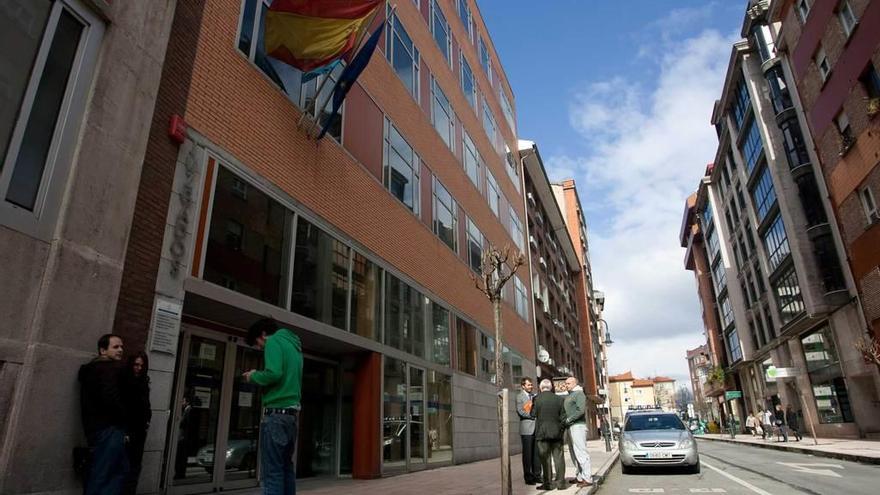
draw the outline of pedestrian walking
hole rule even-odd
[[[260,426],[260,464],[264,495],[292,495],[296,493],[296,484],[293,457],[297,440],[299,412],[301,407],[301,395],[303,364],[301,341],[291,330],[282,327],[272,318],[263,318],[248,329],[247,343],[264,351],[265,366],[263,370],[250,370],[243,374],[245,380],[264,387],[263,397],[264,417]]]
[[[522,448],[522,463],[524,480],[527,485],[535,485],[541,480],[541,464],[537,452],[534,433],[535,429],[535,417],[533,413],[533,401],[534,397],[532,380],[528,378],[521,378],[521,392],[517,395],[516,404],[517,412],[520,419],[519,426]]]
[[[751,433],[754,438],[756,436],[757,428],[758,423],[754,414],[749,413],[747,417],[745,426],[747,433]]]
[[[763,432],[762,439],[768,439],[772,437],[774,419],[774,415],[770,408],[767,408],[762,415],[762,426]]]
[[[590,459],[586,443],[587,439],[586,420],[586,396],[576,377],[568,377],[565,382],[569,394],[564,398],[565,420],[562,426],[568,429],[570,440],[569,450],[573,462],[578,469],[574,480],[580,488],[592,485],[592,479]]]
[[[780,435],[783,439],[783,443],[788,441],[788,435],[786,429],[785,417],[785,413],[781,404],[777,404],[774,416],[774,424],[777,428],[776,432],[777,441],[779,441]]]
[[[563,430],[562,423],[565,419],[564,398],[552,392],[553,386],[550,380],[544,379],[539,384],[540,392],[533,400],[533,410],[535,418],[535,438],[543,475],[543,484],[537,487],[542,490],[567,489],[567,484],[565,480],[565,464],[563,452]]]
[[[128,359],[125,384],[123,395],[125,400],[127,416],[127,432],[129,440],[125,447],[129,463],[129,472],[125,480],[122,493],[126,495],[135,495],[139,477],[141,472],[144,447],[151,418],[150,389],[150,380],[148,374],[148,358],[146,353],[142,351]]]
[[[786,406],[785,419],[788,429],[793,433],[795,437],[795,441],[799,441],[803,438],[799,431],[800,430],[799,423],[799,419],[797,414],[792,410],[791,405]]]
[[[81,387],[81,404],[82,420],[89,447],[92,451],[90,468],[85,483],[84,495],[116,495],[121,493],[129,467],[125,449],[126,435],[126,413],[122,390],[123,377],[125,369],[123,362],[123,339],[116,334],[105,334],[98,339],[98,356],[80,367],[78,377]]]

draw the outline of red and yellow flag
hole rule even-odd
[[[305,72],[321,67],[344,56],[353,49],[370,22],[376,9],[385,2],[381,0],[274,0],[266,14],[265,23],[265,47],[267,55],[280,60]]]

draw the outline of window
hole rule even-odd
[[[242,180],[222,165],[218,170],[214,192],[204,266],[203,279],[257,299],[279,306],[287,305],[281,296],[284,245],[288,245],[290,233],[285,227],[292,214],[279,203],[257,189],[252,187],[245,200],[237,196],[235,183]]]
[[[433,189],[434,199],[434,233],[448,246],[454,251],[457,249],[456,234],[458,229],[457,218],[457,211],[455,202],[448,190],[434,177]]]
[[[479,331],[478,332],[480,340],[479,357],[480,366],[478,376],[483,379],[491,383],[495,383],[495,339],[486,335]]]
[[[739,361],[743,359],[743,353],[742,355],[741,345],[737,330],[735,328],[727,334],[727,338],[728,348],[730,352],[731,361],[734,363]]]
[[[354,252],[352,268],[352,288],[349,331],[367,338],[376,339],[378,334],[377,329],[381,312],[381,269],[367,258],[359,253]]]
[[[780,124],[780,129],[783,134],[783,144],[788,162],[791,169],[810,163],[810,159],[799,123],[795,117],[786,120]]]
[[[432,119],[434,127],[440,135],[443,140],[451,150],[454,150],[454,118],[449,100],[443,92],[436,80],[432,76]]]
[[[801,338],[807,370],[820,423],[836,423],[853,422],[854,418],[852,413],[846,385],[832,333],[827,325],[810,333]]]
[[[719,241],[716,229],[714,228],[713,224],[709,224],[708,231],[706,235],[708,250],[710,259],[714,260],[718,254],[720,247]]]
[[[460,53],[461,69],[461,87],[466,99],[473,109],[477,110],[476,101],[476,87],[474,82],[473,73],[463,53]]]
[[[451,56],[451,37],[449,31],[449,25],[446,18],[438,4],[437,0],[431,0],[431,28],[434,40],[447,62],[452,63]]]
[[[450,366],[450,311],[438,304],[429,300],[428,301],[431,307],[430,316],[431,314],[431,333],[429,341],[429,351],[428,356],[432,362],[446,366]]]
[[[824,83],[827,80],[831,70],[828,60],[823,47],[820,46],[814,58],[814,60],[819,71],[821,79]]]
[[[497,218],[500,216],[500,211],[501,193],[496,180],[490,170],[487,167],[486,171],[487,193],[487,197],[490,208]]]
[[[760,25],[756,25],[753,30],[754,37],[762,62],[765,62],[776,56],[775,48],[769,26],[764,24]]]
[[[765,73],[770,90],[770,94],[775,113],[778,114],[793,106],[790,91],[785,78],[781,65],[776,65]]]
[[[104,28],[99,18],[77,1],[36,2],[23,0],[4,1],[0,23],[4,41],[2,79],[0,93],[0,221],[20,231],[41,237],[51,235],[60,204],[67,175],[73,156]]]
[[[732,324],[734,321],[733,313],[729,298],[726,294],[719,299],[719,309],[722,323],[725,328]]]
[[[505,150],[504,159],[508,175],[518,192],[520,191],[521,187],[519,176],[519,171],[517,162],[519,155],[512,152],[506,144],[504,146]]]
[[[528,321],[529,314],[527,292],[524,284],[518,276],[514,276],[515,298],[515,308],[518,315]]]
[[[389,273],[385,272],[385,321],[384,344],[404,351],[419,357],[424,357],[425,353],[425,318],[424,298],[419,292]]]
[[[751,173],[755,167],[763,150],[763,142],[760,134],[760,130],[757,123],[757,119],[753,119],[746,130],[746,136],[742,146],[742,154],[746,164],[747,171]]]
[[[876,222],[880,222],[880,212],[878,212],[878,208],[873,193],[870,188],[866,186],[867,187],[862,188],[859,194],[868,224],[872,224]]]
[[[399,200],[418,216],[419,210],[419,159],[411,147],[386,117],[384,133],[384,170],[383,179],[385,187]]]
[[[480,64],[486,74],[489,81],[490,85],[492,84],[492,74],[490,57],[488,49],[483,38],[481,36],[479,39],[479,52]]]
[[[515,124],[515,120],[512,107],[506,93],[501,84],[499,84],[499,91],[501,108],[505,118],[511,130],[515,131],[516,127]]]
[[[468,219],[467,222],[467,238],[468,262],[471,269],[478,274],[482,272],[482,259],[484,246],[486,245],[486,241],[483,235],[472,220]]]
[[[331,70],[328,81],[324,84],[324,78],[329,76],[320,75],[302,84],[301,107],[305,110],[314,109],[313,115],[322,129],[332,114],[333,102],[331,96],[336,83],[345,67],[340,63]],[[333,121],[328,127],[327,134],[334,138],[337,142],[341,142],[342,126],[342,116],[345,105],[344,101],[338,113],[333,117]],[[320,86],[322,92],[316,96],[316,92]],[[316,108],[323,103],[323,109]]]
[[[349,247],[299,216],[297,221],[295,253],[291,289],[291,311],[345,330],[348,293]]]
[[[842,0],[838,7],[838,11],[837,13],[838,17],[847,37],[851,35],[858,21],[858,20],[854,13],[848,0]]]
[[[797,10],[799,15],[802,22],[805,23],[809,14],[813,0],[797,0]]]
[[[767,253],[768,259],[768,265],[771,273],[775,270],[790,253],[790,249],[781,215],[777,215],[776,219],[762,236]]]
[[[769,167],[765,165],[760,178],[757,182],[752,192],[752,197],[757,215],[758,223],[762,222],[771,208],[776,202],[776,196]]]
[[[750,102],[750,96],[745,81],[741,81],[738,85],[736,89],[735,99],[733,103],[733,114],[737,129],[741,128],[744,120],[748,111],[751,107]]]
[[[428,400],[427,415],[427,425],[431,446],[429,451],[433,453],[428,458],[428,464],[447,462],[451,461],[453,448],[453,406],[452,377],[433,370],[427,370],[427,396]]]
[[[456,330],[456,343],[455,347],[456,353],[456,367],[459,371],[476,376],[476,362],[477,356],[476,329],[466,321],[457,317]]]
[[[490,143],[492,144],[493,148],[497,148],[498,137],[497,134],[497,126],[494,118],[485,98],[482,99],[482,107],[483,111],[482,115],[483,119],[483,126]]]
[[[834,120],[841,137],[841,150],[842,152],[847,150],[854,144],[855,138],[846,113],[841,111]]]
[[[469,39],[473,40],[473,34],[471,16],[471,12],[467,0],[457,0],[458,10],[458,14],[461,20],[468,35]]]
[[[413,97],[418,101],[419,97],[419,51],[403,26],[396,14],[391,14],[388,20],[386,38],[386,57],[399,77]],[[391,10],[390,4],[387,9],[390,14]]]
[[[804,311],[804,306],[796,272],[793,265],[789,265],[788,269],[772,284],[776,298],[777,305],[781,322],[784,325],[790,321],[797,315]]]
[[[720,256],[715,261],[712,266],[712,277],[714,281],[715,285],[715,293],[719,294],[725,289],[726,285],[726,271],[723,263]]]
[[[865,90],[869,99],[875,99],[880,98],[880,76],[874,66],[870,61],[860,76],[859,79]]]
[[[245,0],[243,4],[241,21],[239,34],[238,49],[264,73],[270,79],[283,90],[296,105],[302,105],[301,99],[302,85],[302,72],[297,69],[278,60],[267,56],[265,52],[264,31],[264,21],[270,0]],[[314,86],[311,91],[314,93]]]
[[[510,234],[517,248],[522,252],[524,251],[524,236],[522,223],[513,207],[509,207],[510,229]]]
[[[463,162],[465,170],[472,183],[480,190],[480,157],[475,145],[472,141],[467,132],[463,132]]]

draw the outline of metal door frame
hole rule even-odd
[[[427,372],[426,368],[405,362],[406,376],[406,427],[407,431],[406,456],[406,468],[407,472],[421,471],[427,468],[427,451],[426,447],[427,433],[427,411],[426,392]],[[411,371],[414,369],[420,370],[422,374],[421,387],[421,412],[422,410],[421,433],[422,438],[421,445],[421,455],[422,461],[421,465],[412,462],[411,442],[412,428],[411,410],[412,398],[412,394]]]

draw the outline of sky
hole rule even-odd
[[[638,377],[663,375],[678,379],[677,386],[689,384],[685,351],[705,342],[694,274],[684,269],[684,253],[678,238],[686,198],[695,191],[707,163],[713,161],[718,140],[710,121],[714,100],[719,99],[733,43],[738,40],[747,0],[485,0],[477,2],[514,94],[519,138],[537,142],[550,179],[575,178],[588,225],[594,288],[606,293],[605,316],[614,343],[609,349],[609,373],[616,374],[630,370]]]

